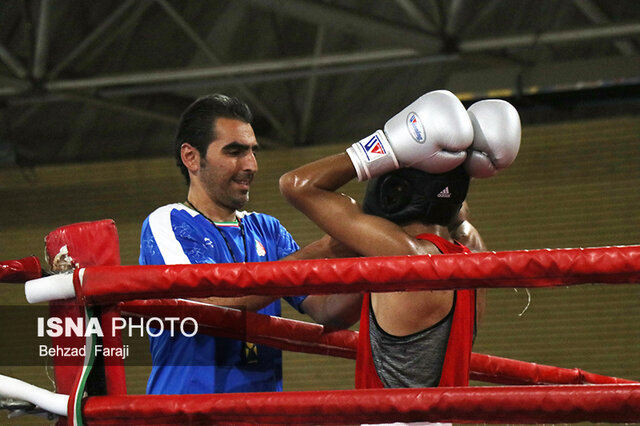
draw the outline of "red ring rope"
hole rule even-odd
[[[7,283],[23,283],[29,280],[39,278],[42,276],[42,272],[40,262],[38,258],[34,256],[30,256],[22,259],[12,260],[0,261],[0,282]]]
[[[560,368],[554,366],[544,365],[482,354],[472,353],[470,368],[470,378],[474,380],[498,384],[517,385],[569,384],[628,384],[637,382],[625,379],[595,374],[576,368],[572,369]]]
[[[179,300],[151,300],[126,302],[119,305],[122,314],[141,317],[161,317],[167,314],[181,318],[192,317],[198,321],[200,332],[217,336],[250,341],[254,343],[267,345],[284,350],[327,355],[355,359],[357,346],[357,332],[346,330],[332,330],[317,324],[209,305],[181,299]],[[630,380],[593,374],[579,369],[567,369],[481,354],[472,353],[470,379],[492,383],[518,385],[548,384],[598,384],[637,383]]]
[[[232,338],[270,346],[283,350],[319,354],[352,359],[356,358],[357,332],[346,330],[335,330],[316,324],[279,317],[275,317],[246,311],[210,305],[182,299],[172,299],[168,300],[150,300],[125,302],[118,305],[122,315],[147,318],[171,316],[180,318],[191,317],[198,321],[198,332],[219,337]]]
[[[176,424],[222,422],[235,425],[239,422],[336,424],[349,423],[403,421],[504,422],[529,423],[595,421],[635,422],[640,420],[640,385],[634,384],[580,386],[576,385],[552,386],[399,389],[204,395],[105,397],[90,397],[85,401],[84,414],[89,424],[111,424],[120,422],[140,424]],[[524,286],[531,286],[589,282],[635,282],[639,277],[638,247],[624,248],[547,251],[540,251],[531,259],[534,269],[521,280],[514,274],[528,265],[515,263],[513,268],[506,265],[500,254],[492,254],[502,260],[483,258],[498,269],[478,267],[471,276],[461,277],[459,259],[473,257],[459,256],[458,260],[450,259],[449,272],[439,270],[434,258],[418,272],[412,267],[425,259],[395,259],[401,265],[375,264],[380,261],[391,263],[388,259],[375,259],[371,262],[340,263],[329,262],[329,275],[320,262],[280,262],[273,265],[276,269],[283,265],[283,271],[274,271],[266,278],[259,280],[252,264],[242,265],[252,273],[245,275],[238,269],[209,268],[198,284],[186,287],[197,292],[208,286],[222,287],[224,292],[232,284],[240,284],[239,294],[247,294],[245,287],[253,289],[251,281],[258,278],[257,289],[271,295],[270,285],[281,279],[292,289],[322,287],[322,291],[333,292],[332,286],[347,286],[349,291],[367,279],[367,270],[362,271],[363,265],[375,270],[377,278],[372,287],[388,290],[383,280],[408,280],[414,283],[424,279],[454,280],[454,289],[465,285],[483,287],[487,280],[496,279],[498,286],[513,286],[513,280]],[[163,267],[162,275],[168,275],[160,287],[162,291],[184,293],[183,283],[193,279],[199,268],[179,267]],[[145,292],[146,279],[127,289],[138,295]],[[301,277],[296,272],[310,273],[311,279],[304,278],[300,287],[290,283]],[[337,282],[337,271],[347,274]],[[548,368],[535,366],[537,371],[548,372]],[[380,270],[379,265],[387,276],[380,278]],[[275,295],[283,289],[276,284]],[[510,252],[517,257],[524,253]],[[490,278],[482,277],[487,270]],[[425,270],[433,275],[421,275]],[[90,282],[85,274],[85,285]],[[478,256],[476,265],[482,264]],[[396,277],[399,269],[402,277]],[[624,268],[617,270],[622,262]],[[575,277],[570,273],[579,271]]]
[[[511,287],[543,287],[592,283],[640,283],[640,246],[494,252],[458,255],[410,256],[245,263],[241,264],[158,265],[148,266],[91,266],[73,274],[77,298],[87,304],[104,304],[136,299],[179,297],[236,296],[251,294],[287,296],[285,295],[317,294],[436,289]]]
[[[408,389],[389,389],[235,394],[110,396],[90,397],[84,403],[84,417],[90,425],[133,424],[208,424],[219,421],[231,424],[242,422],[256,422],[260,424],[346,424],[392,422],[431,421],[509,423],[541,423],[589,421],[594,422],[640,422],[640,385],[594,385],[475,387]]]
[[[420,289],[495,287],[537,287],[589,283],[628,283],[640,281],[640,246],[604,248],[545,250],[457,255],[398,257],[216,265],[182,265],[151,267],[86,267],[81,284],[77,270],[75,283],[79,299],[86,303],[105,303],[144,297],[190,296],[264,294],[277,295]],[[113,422],[148,424],[155,422],[179,424],[196,421],[309,423],[322,424],[393,421],[540,422],[610,421],[631,422],[640,420],[640,384],[501,387],[361,390],[350,391],[168,396],[101,396],[85,399],[84,416],[92,424],[109,424]],[[578,370],[575,374],[582,381],[603,376],[588,377]],[[500,368],[518,366],[503,360]],[[486,367],[487,376],[497,373]],[[549,372],[546,365],[536,371]]]

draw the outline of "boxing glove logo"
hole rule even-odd
[[[448,186],[438,193],[436,197],[439,198],[447,198],[447,199],[451,198],[451,193]]]
[[[377,134],[375,134],[363,145],[361,144],[368,161],[372,161],[379,156],[385,155],[386,151]]]
[[[412,111],[407,117],[407,127],[410,134],[415,141],[419,143],[425,143],[425,133],[424,128],[417,114]]]

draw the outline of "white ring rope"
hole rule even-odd
[[[57,274],[28,281],[25,284],[25,292],[26,298],[29,303],[35,303],[75,298],[76,295],[73,283],[73,273],[66,273],[62,274]]]
[[[0,375],[0,396],[29,402],[46,411],[52,413],[62,416],[67,416],[67,407],[69,395],[59,394],[40,388],[17,379],[2,375]]]

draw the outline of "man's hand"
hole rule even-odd
[[[250,311],[255,312],[267,306],[280,298],[276,296],[266,296],[250,295],[252,296],[232,297],[218,297],[196,298],[192,298],[189,300],[220,306]]]
[[[362,304],[362,294],[358,293],[350,294],[314,295],[309,296],[303,301],[301,306],[305,313],[311,317],[316,323],[340,329],[346,329],[358,322]]]
[[[467,202],[465,201],[458,215],[449,225],[449,231],[453,239],[464,245],[474,252],[482,252],[488,250],[486,245],[476,228],[469,222],[470,218],[470,211]],[[487,288],[479,288],[476,293],[477,297],[476,304],[477,320],[478,326],[483,319],[486,306],[486,300]]]

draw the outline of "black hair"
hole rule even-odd
[[[236,119],[249,124],[253,121],[253,116],[247,104],[237,98],[219,94],[211,94],[199,98],[195,101],[182,113],[174,141],[174,151],[176,162],[188,185],[190,182],[189,173],[181,158],[181,145],[187,142],[199,151],[201,158],[205,156],[209,144],[216,139],[215,128],[214,124],[218,118],[225,118]]]

